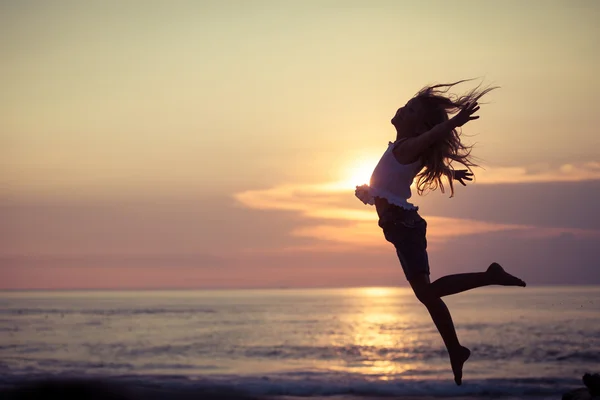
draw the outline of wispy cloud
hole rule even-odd
[[[228,260],[226,257],[200,253],[194,254],[95,254],[73,255],[33,255],[29,254],[19,255],[0,255],[0,269],[18,267],[33,267],[90,268],[94,267],[111,268],[142,268],[171,267],[215,268],[224,266]]]
[[[425,216],[428,222],[427,238],[430,245],[440,244],[457,237],[485,234],[503,231],[510,231],[514,234],[525,239],[558,237],[564,235],[570,235],[580,237],[591,237],[600,238],[600,231],[568,228],[537,227],[532,225],[514,224],[503,224],[469,219],[432,216]],[[330,250],[336,251],[342,249],[348,250],[349,246],[364,248],[382,248],[390,245],[383,238],[381,229],[374,223],[357,222],[344,225],[323,224],[306,226],[297,228],[290,233],[294,236],[310,238],[325,242],[338,244]]]
[[[373,209],[362,205],[357,199],[356,208],[347,207],[348,198],[353,196],[353,190],[346,181],[321,184],[289,184],[262,190],[251,190],[235,194],[237,201],[249,208],[261,209],[285,210],[299,213],[306,218],[305,224],[292,229],[289,233],[293,237],[314,239],[319,243],[318,248],[336,251],[354,246],[376,249],[387,244],[382,238],[381,231],[375,222],[377,217]],[[428,240],[433,243],[439,243],[455,237],[490,233],[501,231],[511,231],[529,237],[550,237],[564,234],[597,236],[599,232],[579,229],[552,228],[521,224],[500,223],[469,219],[424,215],[428,222]],[[600,180],[600,162],[590,162],[581,165],[567,164],[552,169],[541,165],[525,167],[495,168],[479,172],[478,184],[538,183],[547,182],[569,182],[591,180]]]
[[[268,209],[294,211],[302,213],[305,217],[324,219],[359,220],[373,220],[372,210],[362,210],[339,207],[345,197],[352,195],[352,191],[347,186],[337,183],[329,183],[327,184],[289,184],[267,189],[245,191],[234,195],[235,199],[247,207],[257,209]]]
[[[545,164],[539,164],[527,166],[491,168],[479,171],[476,171],[477,178],[477,182],[481,184],[527,183],[556,182],[574,182],[592,180],[600,180],[600,162],[593,161],[579,164],[569,163],[558,166],[552,166]]]
[[[269,209],[297,211],[308,217],[327,219],[359,220],[364,221],[373,219],[372,212],[340,207],[341,199],[353,194],[354,189],[348,181],[317,184],[286,184],[267,189],[245,191],[234,195],[235,199],[247,207],[257,209]],[[477,184],[541,183],[546,182],[574,182],[590,180],[600,180],[600,162],[589,162],[581,164],[566,164],[556,167],[550,167],[546,165],[535,165],[523,167],[502,167],[476,171]]]
[[[372,222],[354,222],[342,225],[326,224],[312,225],[296,228],[290,233],[294,236],[314,238],[318,240],[363,247],[380,247],[389,245],[383,239],[381,229]],[[428,222],[428,240],[433,243],[442,242],[452,237],[494,232],[508,230],[526,230],[531,228],[523,225],[490,223],[488,222],[464,219],[433,216],[425,216]]]

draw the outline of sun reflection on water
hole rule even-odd
[[[416,365],[411,362],[407,362],[407,348],[412,348],[419,339],[412,330],[407,329],[411,322],[411,315],[402,312],[405,308],[403,296],[397,296],[401,291],[395,288],[375,287],[357,289],[355,298],[358,302],[356,312],[351,314],[352,320],[347,321],[348,333],[345,341],[346,351],[352,351],[354,361],[345,364],[341,369],[348,372],[359,373],[378,380],[390,380],[408,370],[415,369]]]
[[[389,297],[394,293],[394,289],[392,288],[380,287],[364,287],[366,288],[361,288],[359,289],[360,293],[368,297]]]

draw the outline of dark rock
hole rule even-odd
[[[585,384],[586,388],[576,389],[566,393],[562,396],[562,400],[589,400],[596,399],[600,400],[600,374],[592,374],[586,373],[582,378],[583,383]]]
[[[562,400],[591,400],[592,397],[587,388],[579,388],[581,389],[576,389],[566,393],[562,395]]]
[[[583,377],[583,382],[589,391],[592,396],[600,396],[600,374],[588,374],[586,373]]]

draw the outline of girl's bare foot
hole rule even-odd
[[[506,286],[518,286],[525,287],[526,283],[522,280],[506,272],[499,264],[494,262],[488,268],[486,272],[490,278],[491,282],[494,284]]]
[[[450,354],[450,358],[452,369],[454,376],[455,383],[460,386],[462,383],[462,372],[464,364],[470,356],[470,350],[462,345],[457,351],[452,354]]]

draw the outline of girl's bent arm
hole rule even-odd
[[[476,101],[465,105],[458,114],[446,121],[435,126],[431,129],[418,136],[407,139],[399,146],[398,151],[394,150],[395,155],[399,158],[404,158],[409,153],[411,158],[419,158],[423,152],[438,141],[443,138],[456,128],[461,126],[470,121],[480,117],[472,115],[480,109]]]
[[[442,139],[457,127],[456,122],[451,119],[439,124],[419,136],[410,138],[404,141],[400,147],[402,149],[402,153],[414,155],[417,158],[430,147],[441,139]]]

